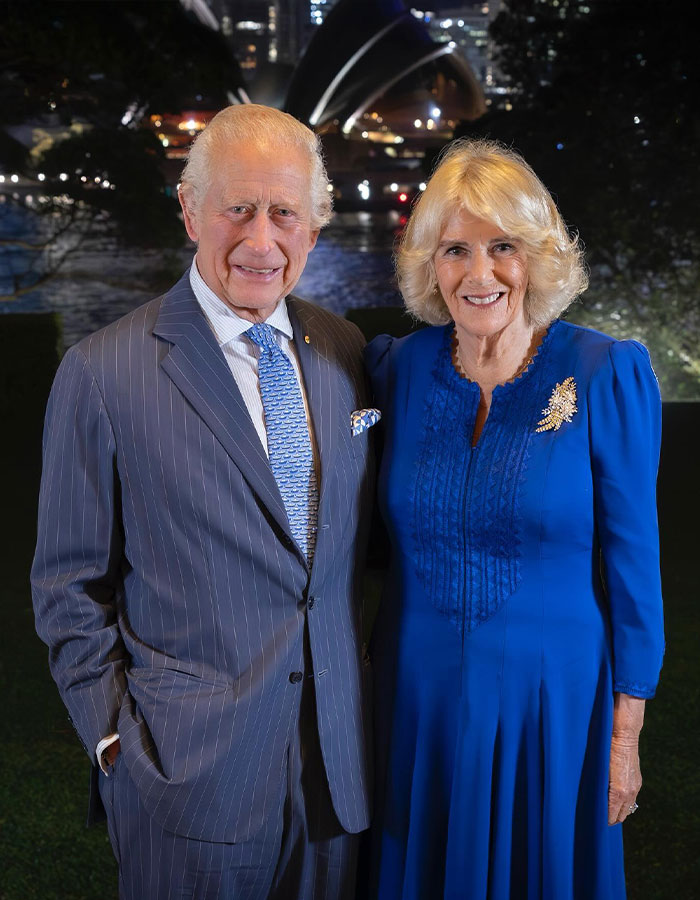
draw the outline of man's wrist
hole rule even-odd
[[[119,733],[114,733],[102,739],[98,744],[95,751],[98,765],[104,774],[108,775],[108,766],[112,766],[120,750]]]

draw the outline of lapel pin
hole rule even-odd
[[[304,335],[304,339],[305,343],[310,344],[310,339],[309,335]]]

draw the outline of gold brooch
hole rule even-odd
[[[578,411],[576,404],[577,396],[575,383],[573,377],[568,377],[561,384],[557,383],[552,393],[547,407],[542,410],[543,419],[538,422],[537,433],[552,430],[558,430],[563,422],[571,423],[574,414]]]

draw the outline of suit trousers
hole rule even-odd
[[[334,813],[318,738],[313,675],[304,677],[299,720],[287,754],[287,777],[274,810],[253,839],[239,843],[218,843],[196,840],[164,830],[145,810],[120,754],[108,778],[100,772],[100,792],[106,812],[110,839],[119,867],[119,900],[354,900],[359,835],[344,832]]]

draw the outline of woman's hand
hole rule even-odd
[[[614,703],[613,728],[611,747],[608,796],[609,800],[608,824],[612,825],[623,822],[636,808],[636,798],[642,784],[638,750],[638,738],[643,724],[645,700],[617,692]]]

